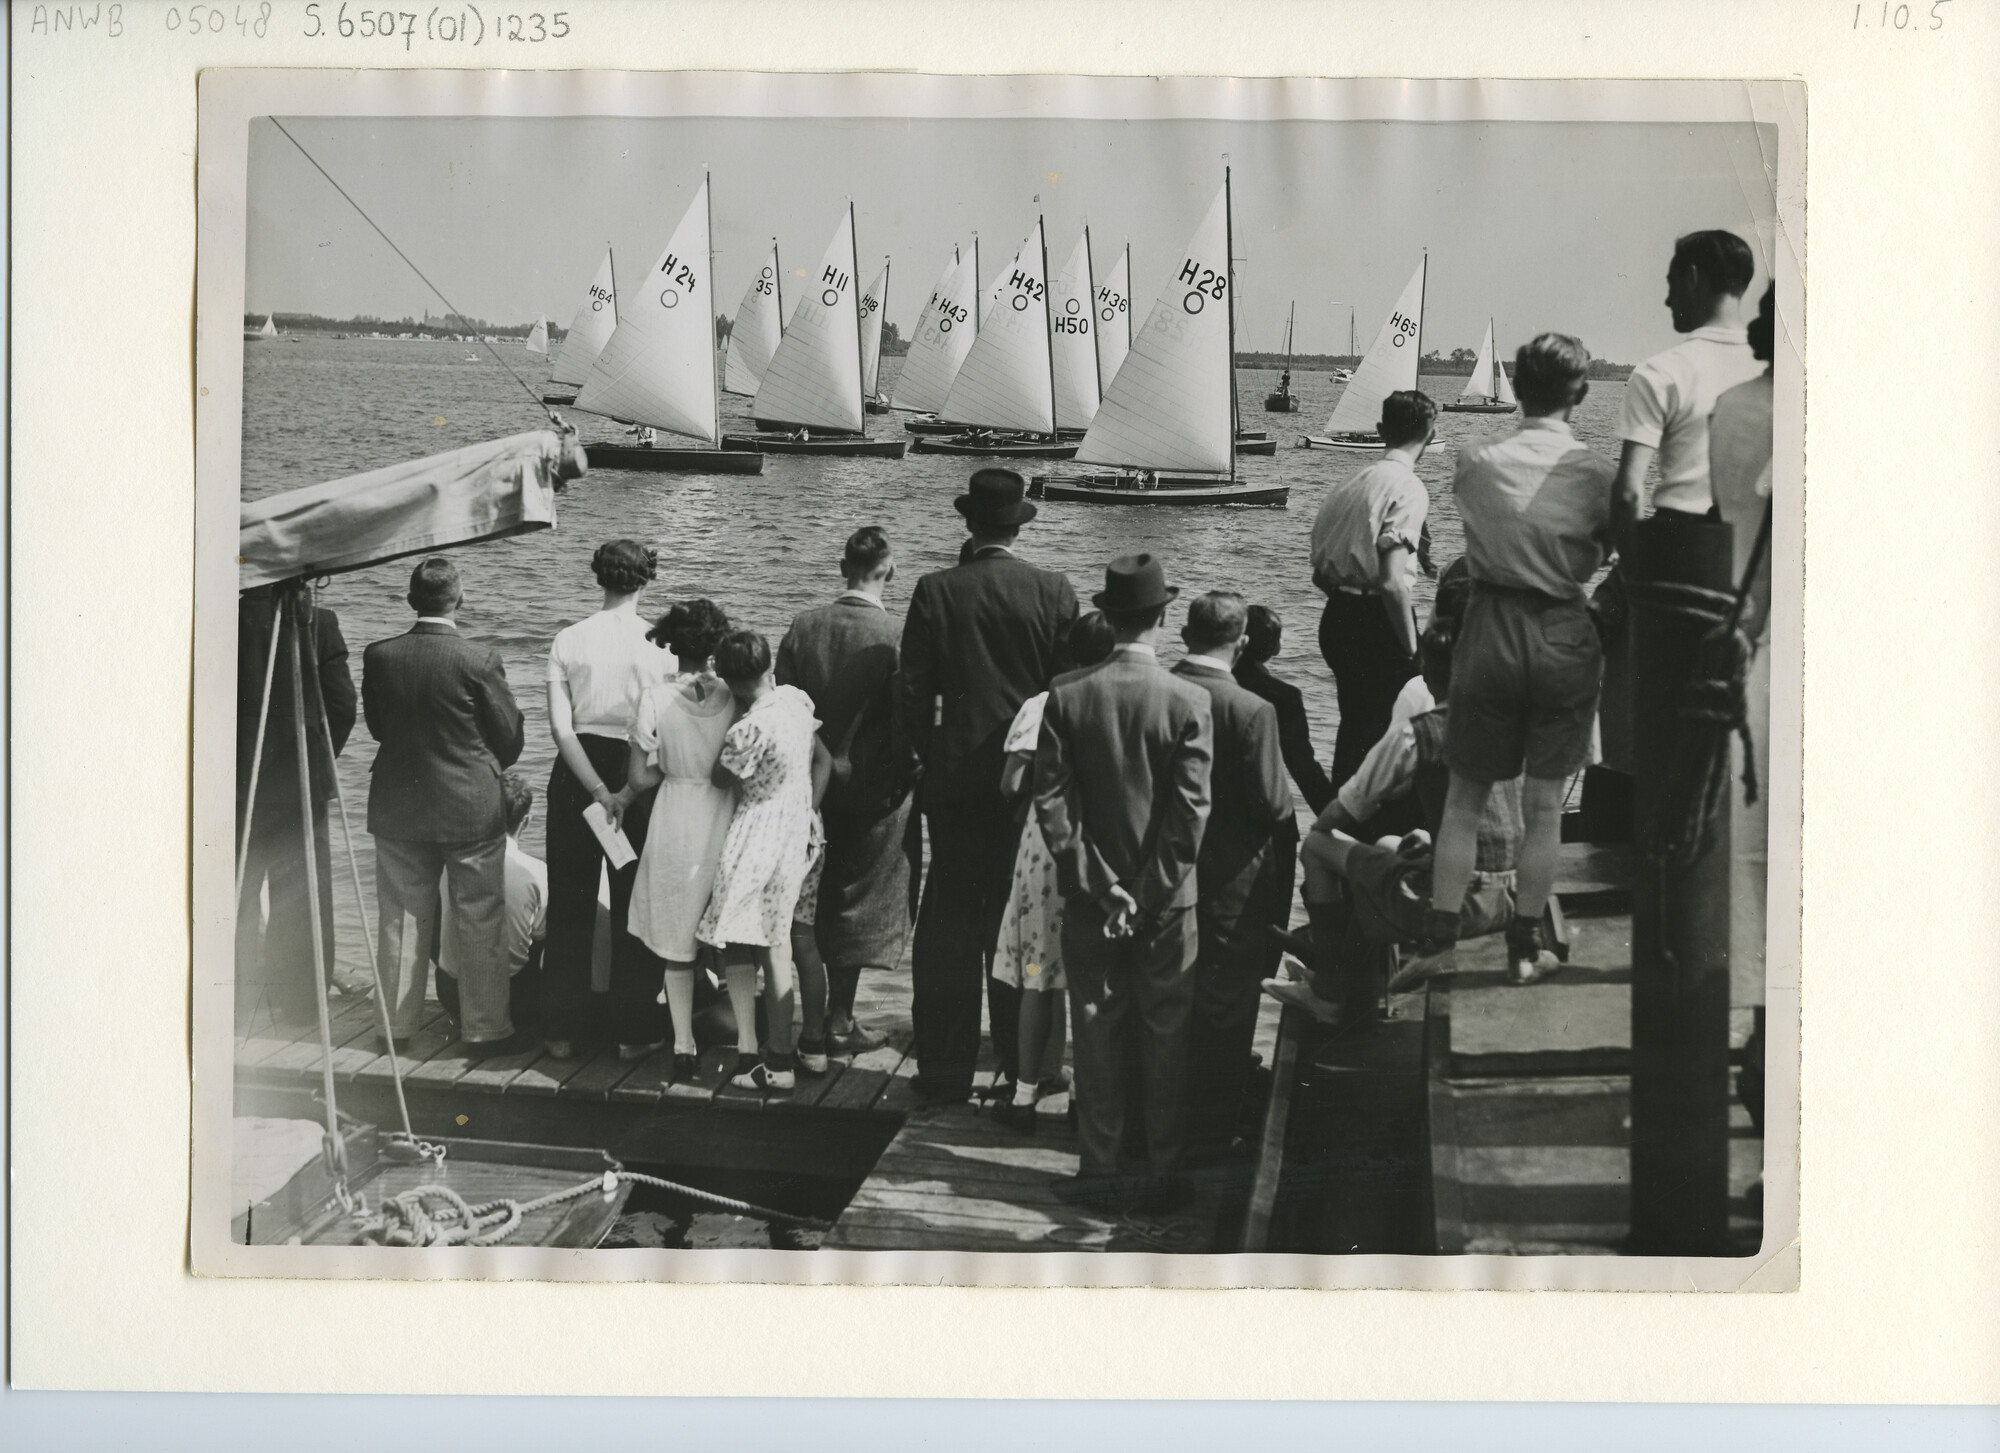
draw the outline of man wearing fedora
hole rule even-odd
[[[1081,1166],[1080,1175],[1055,1183],[1056,1194],[1072,1203],[1141,1210],[1170,1210],[1184,1195],[1187,1048],[1197,946],[1196,865],[1209,812],[1213,726],[1209,693],[1162,668],[1155,650],[1166,606],[1176,596],[1157,557],[1138,553],[1112,560],[1095,603],[1113,626],[1118,644],[1104,663],[1062,676],[1050,690],[1036,759],[1035,806],[1065,900],[1062,944],[1071,1000]],[[1143,1121],[1144,1175],[1127,1174],[1117,1161],[1129,1120]]]
[[[1017,1067],[1018,990],[991,978],[990,963],[1010,885],[1019,829],[1000,790],[1006,732],[1024,701],[1048,688],[1060,649],[1077,614],[1075,593],[1064,575],[1030,566],[1013,552],[1019,528],[1037,515],[1020,473],[992,467],[978,471],[954,503],[971,533],[958,566],[922,576],[913,589],[902,641],[900,704],[904,731],[924,767],[918,798],[928,835],[929,865],[914,936],[912,1011],[918,1094],[935,1103],[962,1102],[971,1094],[978,1055],[982,985],[987,999],[994,1047],[1010,1094]]]

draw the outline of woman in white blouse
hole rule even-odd
[[[610,993],[603,997],[591,993],[591,963],[600,877],[609,864],[582,814],[593,802],[618,817],[635,849],[642,848],[651,804],[650,792],[625,803],[618,796],[628,773],[628,740],[642,695],[676,671],[674,654],[648,639],[649,624],[638,615],[637,598],[656,573],[656,552],[626,538],[601,545],[591,565],[604,596],[601,610],[559,632],[552,643],[548,672],[548,715],[558,754],[548,788],[546,833],[548,888],[542,1031],[546,1049],[557,1058],[574,1058],[583,1039],[615,1038],[624,1057],[641,1058],[665,1039],[659,962],[625,928],[637,864],[609,872],[611,931]]]

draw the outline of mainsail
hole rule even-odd
[[[728,338],[723,387],[727,392],[747,396],[755,394],[783,335],[781,279],[778,249],[775,238],[768,256],[743,296]]]
[[[576,408],[629,423],[663,429],[711,444],[718,443],[708,184],[706,177],[667,246],[621,311],[617,327],[590,369],[576,401]]]
[[[757,420],[786,425],[863,432],[865,421],[861,381],[860,327],[852,208],[849,204],[821,262],[795,306],[790,322],[753,400],[752,413]]]
[[[1078,463],[1225,474],[1233,471],[1232,375],[1228,243],[1228,186],[1226,182],[1161,290],[1121,367],[1105,388],[1102,404],[1076,455]]]
[[[864,395],[874,398],[878,385],[882,334],[890,267],[889,260],[885,258],[884,267],[860,299],[861,320],[862,384]]]
[[[1489,325],[1481,344],[1471,377],[1461,397],[1465,399],[1490,400],[1497,403],[1514,404],[1516,400],[1503,365],[1497,358],[1493,323],[1489,318]]]
[[[524,345],[527,351],[544,354],[548,352],[548,326],[546,316],[541,315],[527,337]]]
[[[954,257],[944,270],[918,320],[892,402],[897,410],[932,411],[941,408],[978,331],[973,315],[977,302],[976,267],[961,259],[954,248]]]
[[[1129,278],[1130,266],[1129,243],[1121,252],[1107,279],[1097,287],[1097,324],[1096,342],[1099,363],[1100,393],[1110,385],[1130,350],[1132,343],[1132,313]]]
[[[1390,392],[1417,388],[1427,256],[1410,278],[1395,307],[1346,386],[1326,426],[1325,433],[1372,433],[1379,423],[1382,402]]]
[[[276,336],[278,331],[275,325],[275,315],[270,313],[260,331],[261,336]]]
[[[1085,429],[1095,416],[1101,398],[1097,330],[1092,321],[1096,308],[1088,230],[1086,226],[1065,267],[1055,280],[1050,299],[1056,426],[1063,429]]]
[[[999,273],[984,302],[982,326],[956,377],[939,414],[948,422],[1053,435],[1055,428],[1045,246],[1040,218],[1010,266]]]
[[[613,256],[608,245],[607,250],[585,298],[579,305],[551,370],[550,383],[580,387],[617,326]]]

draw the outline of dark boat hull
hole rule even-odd
[[[1514,414],[1519,410],[1516,404],[1502,404],[1498,403],[1486,404],[1446,403],[1441,406],[1443,412],[1482,414]]]
[[[589,467],[594,470],[615,470],[647,472],[758,474],[762,472],[762,455],[731,452],[726,445],[719,450],[666,448],[608,444],[585,445]]]
[[[858,436],[832,435],[800,441],[788,435],[749,435],[729,434],[723,436],[721,447],[725,451],[746,453],[862,457],[901,459],[909,445],[907,440],[879,440]]]
[[[568,406],[575,405],[577,393],[561,393],[551,392],[542,394],[540,401],[545,405]]]
[[[904,431],[913,436],[948,436],[964,433],[966,426],[962,424],[944,422],[933,415],[925,416],[921,415],[903,420]]]
[[[1289,485],[1278,483],[1223,482],[1165,475],[1143,485],[1138,475],[1109,471],[1091,474],[1063,475],[1037,475],[1031,483],[1029,493],[1034,498],[1055,502],[1149,505],[1225,505],[1286,506],[1289,498]]]
[[[1299,410],[1296,398],[1288,394],[1274,393],[1266,396],[1263,406],[1266,413],[1291,413]]]
[[[911,452],[977,456],[1030,458],[1065,460],[1075,457],[1080,443],[1053,442],[1043,439],[1010,440],[1006,439],[974,440],[962,436],[946,437],[923,435],[915,439],[911,446]]]
[[[1236,441],[1235,452],[1240,456],[1275,456],[1277,448],[1276,439],[1260,438],[1254,439],[1240,438]]]

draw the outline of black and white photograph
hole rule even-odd
[[[194,1271],[226,1275],[1264,1286],[1746,1287],[1796,1285],[1805,138],[1802,89],[1776,83],[1241,80],[222,70],[202,75],[194,752]]]

